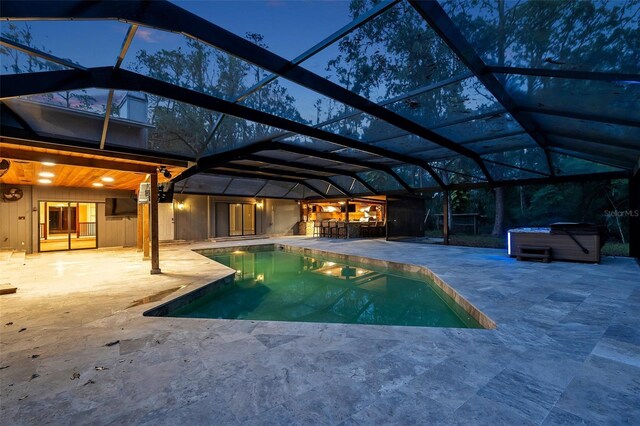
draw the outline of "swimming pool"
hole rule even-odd
[[[240,250],[224,253],[209,252],[208,257],[235,270],[233,284],[219,286],[177,308],[166,310],[163,315],[175,317],[212,318],[255,320],[387,325],[468,328],[483,328],[476,320],[432,281],[399,271],[382,270],[376,267],[342,259],[307,255],[271,249],[254,251]]]

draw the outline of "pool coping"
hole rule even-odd
[[[496,329],[498,324],[465,298],[456,290],[426,266],[417,265],[334,252],[329,251],[289,245],[280,243],[269,243],[267,244],[248,244],[219,247],[191,249],[196,253],[206,257],[203,252],[210,254],[220,254],[232,251],[251,249],[257,251],[281,250],[290,253],[321,257],[334,258],[340,261],[351,261],[380,268],[390,269],[416,275],[430,280],[478,323],[485,329]],[[231,272],[230,274],[209,283],[204,284],[198,287],[151,308],[143,312],[143,316],[166,317],[170,312],[180,308],[222,287],[233,284],[235,272]]]

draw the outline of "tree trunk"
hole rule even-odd
[[[620,216],[618,212],[618,209],[611,197],[607,196],[607,197],[614,209],[615,218],[617,227],[621,238],[622,243],[625,244],[626,242],[622,229],[620,221]]]
[[[493,236],[503,236],[504,232],[504,187],[495,188],[495,216],[494,225],[492,233]]]

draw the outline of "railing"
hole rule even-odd
[[[79,222],[78,225],[77,236],[79,237],[92,236],[96,236],[96,222]]]

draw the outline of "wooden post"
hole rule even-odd
[[[640,168],[637,168],[633,176],[629,180],[629,216],[629,256],[635,258],[640,261]]]
[[[159,229],[158,220],[158,180],[157,173],[151,173],[151,197],[150,201],[151,223],[151,274],[160,274],[161,270],[159,264],[159,244],[158,227]]]
[[[149,211],[149,203],[143,205],[143,260],[150,260],[149,243],[150,234]]]
[[[44,204],[45,213],[44,226],[44,239],[46,240],[48,239],[49,219],[48,204],[46,201]]]
[[[449,191],[444,190],[443,195],[443,236],[445,245],[449,245],[449,211],[448,213],[449,207]]]
[[[144,213],[144,209],[143,204],[138,203],[137,206],[137,251],[139,252],[143,250],[143,231]]]
[[[76,238],[79,239],[80,237],[80,207],[79,203],[75,203],[76,205],[76,212],[75,216],[76,222]]]
[[[347,200],[345,206],[346,216],[345,220],[345,224],[346,230],[345,229],[346,237],[348,240],[349,238],[349,200]]]

